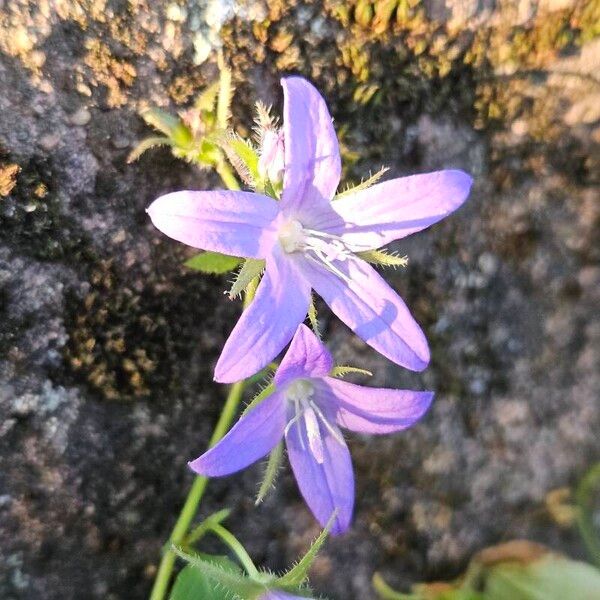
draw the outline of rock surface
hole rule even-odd
[[[438,392],[433,410],[421,424],[403,435],[350,440],[357,472],[356,521],[349,535],[329,542],[314,568],[313,586],[333,598],[372,598],[370,578],[377,569],[394,585],[457,575],[476,549],[511,537],[527,537],[580,557],[584,553],[575,533],[552,522],[543,502],[551,489],[573,485],[600,454],[600,336],[599,157],[597,20],[586,2],[506,3],[437,1],[388,14],[380,1],[370,10],[332,1],[247,3],[79,0],[0,3],[0,446],[0,595],[4,599],[146,598],[159,554],[191,479],[184,463],[204,449],[225,392],[211,381],[212,368],[240,307],[222,298],[226,280],[200,277],[180,266],[190,251],[154,232],[143,210],[154,197],[169,190],[218,187],[218,177],[173,159],[165,149],[149,152],[133,165],[126,165],[127,152],[148,132],[137,112],[149,104],[181,109],[215,76],[214,47],[221,46],[239,87],[234,106],[236,127],[249,127],[254,99],[280,105],[279,73],[298,72],[313,79],[327,97],[343,141],[347,180],[354,180],[385,163],[391,176],[446,167],[466,168],[477,179],[471,199],[454,217],[395,247],[411,257],[408,269],[387,274],[425,328],[434,354],[431,367],[420,376],[404,372],[370,351],[321,305],[320,319],[339,362],[373,369],[375,385],[430,387]],[[231,525],[259,563],[277,571],[293,561],[318,531],[286,470],[276,490],[259,509],[252,503],[260,468],[211,483],[204,510],[233,507]]]

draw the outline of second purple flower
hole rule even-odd
[[[376,434],[390,433],[408,428],[425,414],[433,398],[433,392],[366,387],[339,380],[330,375],[334,365],[332,355],[307,326],[300,325],[274,377],[274,391],[257,405],[246,412],[223,439],[189,465],[196,473],[212,477],[227,475],[243,469],[266,455],[285,437],[289,459],[301,493],[320,524],[324,527],[336,510],[336,518],[331,530],[332,534],[340,534],[348,528],[351,521],[354,502],[354,479],[350,455],[339,427],[358,432]]]

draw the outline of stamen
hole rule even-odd
[[[335,265],[333,261],[343,262],[353,255],[353,251],[346,245],[341,237],[309,228],[304,228],[298,220],[291,220],[280,227],[278,236],[280,244],[286,253],[303,252],[308,259],[329,271],[348,284],[351,279]]]
[[[309,403],[312,408],[321,419],[324,425],[338,442],[343,445],[345,444],[343,437],[340,432],[340,431],[333,427],[321,410],[315,402],[311,400]]]

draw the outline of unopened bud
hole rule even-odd
[[[264,179],[268,179],[272,184],[276,185],[281,183],[283,179],[284,167],[284,140],[283,131],[279,130],[270,129],[264,132],[258,167],[260,176]]]

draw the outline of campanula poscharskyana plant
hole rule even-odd
[[[145,139],[133,153],[134,159],[152,145],[168,144],[176,155],[217,171],[228,190],[171,192],[156,199],[147,210],[155,226],[169,237],[204,251],[184,263],[191,268],[216,275],[239,267],[229,297],[244,294],[244,311],[230,335],[216,364],[214,379],[232,384],[209,443],[210,449],[189,464],[197,475],[175,524],[157,570],[151,600],[164,600],[169,592],[176,555],[189,563],[175,581],[173,600],[218,600],[223,593],[246,600],[295,600],[310,597],[306,582],[309,567],[329,532],[340,535],[350,527],[354,506],[354,477],[351,459],[341,429],[370,434],[384,434],[408,429],[426,413],[433,399],[433,392],[364,387],[338,379],[348,367],[335,367],[329,350],[303,322],[308,315],[314,330],[318,331],[313,289],[328,304],[333,313],[374,349],[398,365],[420,372],[431,359],[426,338],[401,298],[368,263],[401,266],[405,259],[383,251],[383,246],[433,225],[460,207],[469,194],[472,178],[460,170],[445,170],[378,182],[385,169],[355,187],[339,192],[341,161],[336,134],[324,99],[310,83],[299,77],[282,78],[284,103],[282,127],[259,102],[255,142],[244,139],[229,128],[232,75],[220,57],[221,80],[201,96],[192,112],[176,119],[156,109],[145,115],[165,136]],[[273,481],[281,460],[284,442],[300,492],[324,530],[298,564],[281,577],[256,568],[243,546],[221,522],[229,511],[223,509],[191,528],[210,477],[232,474],[269,454],[269,460],[257,501],[263,498]],[[268,365],[275,370],[272,382],[252,401],[228,433],[247,385]],[[207,532],[218,536],[245,569],[241,570],[227,558],[196,553],[196,545]],[[292,342],[279,365],[269,364]],[[250,191],[243,191],[226,158]]]

